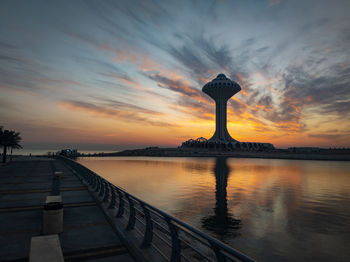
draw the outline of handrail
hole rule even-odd
[[[161,233],[166,236],[171,244],[170,257],[169,261],[174,262],[181,261],[182,257],[188,260],[188,256],[184,257],[182,243],[188,244],[195,253],[201,257],[209,261],[213,261],[212,257],[205,256],[199,249],[201,248],[192,246],[188,241],[183,239],[183,234],[190,236],[196,240],[205,250],[210,249],[212,253],[216,257],[216,261],[245,261],[250,262],[254,260],[229,246],[174,217],[157,208],[130,194],[123,189],[114,185],[86,167],[71,159],[61,156],[57,157],[62,160],[71,167],[76,170],[78,175],[87,183],[91,191],[95,192],[101,202],[107,202],[108,209],[116,209],[116,218],[124,217],[123,215],[126,207],[128,207],[127,211],[128,219],[126,229],[130,231],[135,229],[135,223],[140,219],[136,217],[137,213],[142,214],[141,219],[142,217],[145,223],[140,223],[144,228],[143,239],[141,245],[142,248],[150,248],[154,247],[156,251],[160,251],[163,247],[155,247],[155,243],[153,240],[153,234],[159,235]],[[158,229],[167,227],[168,229],[155,232],[157,227],[153,224],[159,224]],[[141,206],[141,209],[136,208],[135,205]],[[158,216],[156,221],[152,215]],[[157,219],[163,219],[162,223]],[[161,238],[163,242],[166,239]],[[194,262],[197,259],[193,257]]]

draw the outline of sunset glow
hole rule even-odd
[[[210,138],[215,130],[215,102],[200,90],[204,84],[222,73],[239,84],[243,89],[228,102],[228,129],[232,137],[239,141],[267,142],[279,147],[299,146],[350,147],[350,34],[349,1],[317,1],[317,6],[311,1],[130,1],[1,1],[0,6],[0,84],[0,125],[21,132],[24,148],[59,148],[65,146],[93,150],[114,150],[152,146],[178,146],[187,139],[201,137]]]

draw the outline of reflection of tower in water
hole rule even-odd
[[[228,213],[227,202],[227,183],[229,172],[229,168],[227,164],[227,159],[224,157],[217,157],[216,160],[216,164],[214,170],[216,181],[216,204],[214,210],[214,215],[206,217],[202,219],[202,224],[203,228],[213,232],[220,238],[222,238],[227,235],[233,236],[238,235],[238,231],[241,227],[241,220],[235,219],[232,215]]]

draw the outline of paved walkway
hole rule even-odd
[[[53,187],[53,177],[55,171],[64,171],[60,184],[60,189],[64,206],[64,230],[59,236],[62,249],[66,261],[134,261],[127,249],[106,219],[102,211],[90,195],[86,188],[74,174],[59,160],[44,158],[24,157],[13,160],[14,162],[0,167],[0,261],[27,261],[29,256],[30,242],[31,237],[41,235],[43,206],[46,196],[51,194]]]

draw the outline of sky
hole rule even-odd
[[[0,7],[0,126],[21,132],[23,147],[31,149],[73,147],[86,150],[114,150],[152,146],[178,146],[189,138],[205,137],[209,139],[215,131],[215,102],[201,91],[204,84],[222,73],[240,85],[242,90],[228,101],[228,129],[232,137],[239,141],[269,142],[280,148],[295,146],[350,147],[350,1],[267,0],[223,1],[169,1],[165,0],[153,1],[77,1],[34,1],[2,0]]]

